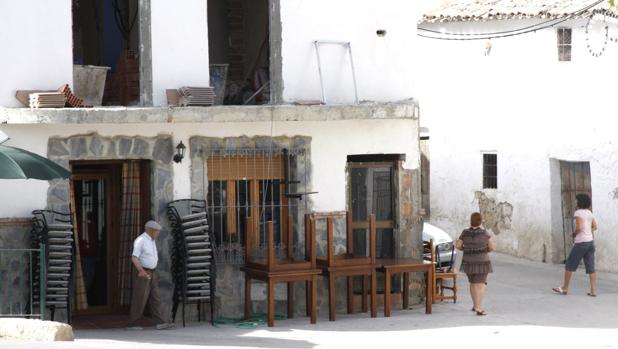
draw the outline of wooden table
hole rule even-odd
[[[322,273],[328,280],[329,310],[329,321],[336,321],[336,279],[339,277],[347,277],[347,297],[348,313],[351,314],[353,312],[354,302],[352,291],[352,277],[360,275],[363,279],[363,297],[362,304],[364,313],[366,310],[366,288],[365,277],[370,278],[370,293],[371,317],[377,317],[377,291],[376,264],[355,264],[336,266],[329,266],[321,263],[318,258],[318,267],[322,268]]]
[[[267,282],[267,322],[269,327],[274,327],[275,305],[275,292],[274,288],[277,283],[287,282],[288,290],[288,318],[294,317],[293,282],[305,281],[310,292],[307,292],[307,297],[306,302],[311,324],[315,324],[317,319],[317,276],[323,272],[319,269],[298,270],[290,271],[270,271],[252,268],[244,266],[240,268],[245,274],[245,298],[244,311],[246,320],[250,319],[252,311],[251,290],[251,281],[254,279]]]
[[[403,295],[402,297],[403,309],[407,309],[409,304],[409,272],[423,272],[425,275],[425,292],[426,314],[431,314],[432,310],[433,296],[432,283],[434,271],[434,265],[431,263],[424,263],[416,259],[403,258],[401,259],[382,259],[376,261],[377,269],[385,273],[384,284],[384,316],[388,318],[391,314],[391,276],[394,274],[403,273]]]

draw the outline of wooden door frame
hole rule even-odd
[[[108,276],[108,305],[91,307],[85,310],[78,311],[73,315],[128,313],[128,307],[119,305],[118,268],[118,259],[115,253],[119,244],[118,236],[119,220],[121,210],[122,192],[122,165],[130,161],[140,161],[140,174],[142,178],[140,191],[141,195],[140,199],[143,203],[141,207],[141,214],[144,222],[152,218],[152,161],[148,159],[127,159],[125,160],[78,160],[70,161],[70,167],[73,174],[69,190],[74,190],[74,180],[80,180],[105,176],[109,176],[109,184],[106,184],[106,194],[108,198],[106,205],[107,215],[106,219],[108,246],[107,252]],[[80,169],[79,166],[107,166],[102,169]]]

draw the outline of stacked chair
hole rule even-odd
[[[182,305],[183,328],[185,324],[185,304],[197,304],[198,316],[198,321],[201,321],[201,307],[203,303],[210,303],[211,322],[214,326],[214,300],[216,276],[214,262],[213,241],[208,224],[206,208],[206,201],[187,199],[173,201],[168,204],[168,216],[173,235],[172,272],[175,284],[173,310],[173,320],[175,321],[178,306]]]
[[[66,309],[69,323],[71,318],[71,292],[73,284],[73,269],[75,258],[75,243],[70,214],[47,210],[35,210],[33,214],[33,228],[31,232],[31,238],[32,248],[38,249],[45,244],[45,265],[40,265],[38,258],[33,259],[34,269],[31,288],[35,293],[33,297],[33,305],[39,307],[41,314],[46,309],[41,309],[40,294],[34,291],[40,289],[41,282],[45,284],[45,307],[51,311],[51,320],[54,320],[56,309]],[[45,269],[45,279],[41,280],[41,268]]]

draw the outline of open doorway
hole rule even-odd
[[[127,314],[130,301],[132,278],[130,260],[133,239],[141,233],[144,222],[151,218],[150,191],[150,161],[132,160],[130,161],[79,161],[71,162],[73,176],[71,190],[73,191],[75,224],[78,237],[78,250],[82,271],[83,280],[76,280],[77,293],[83,290],[87,307],[83,309],[76,309],[76,316],[93,315]]]
[[[247,104],[268,104],[270,100],[270,92],[269,81],[270,71],[269,0],[208,0],[208,24],[210,67],[211,71],[211,85],[216,86],[221,83],[224,87],[224,104],[238,105]]]
[[[94,85],[99,85],[103,92],[101,104],[106,105],[133,105],[139,103],[139,65],[138,0],[72,0],[74,79],[74,87],[76,95],[87,100],[94,94]],[[81,80],[90,85],[86,87],[80,87]],[[101,74],[106,77],[103,82]]]

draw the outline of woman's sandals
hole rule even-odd
[[[560,287],[555,287],[551,289],[553,290],[552,291],[559,294],[563,295],[567,295],[567,291],[564,290]]]

